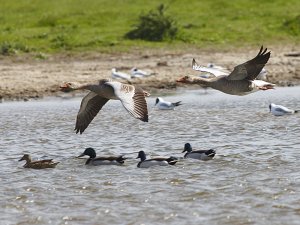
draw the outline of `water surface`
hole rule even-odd
[[[81,136],[73,131],[81,99],[50,99],[28,102],[10,102],[0,104],[0,119],[1,171],[0,214],[1,224],[223,224],[299,224],[300,218],[300,165],[299,161],[300,139],[300,114],[275,118],[269,113],[268,106],[271,102],[289,107],[300,107],[300,87],[291,87],[256,93],[243,97],[227,95],[210,89],[206,95],[203,90],[179,91],[176,95],[164,96],[164,100],[181,101],[185,103],[172,111],[161,111],[154,108],[155,97],[148,98],[150,117],[150,123],[144,123],[131,117],[118,101],[110,101]],[[136,151],[143,150],[150,156],[184,156],[181,152],[185,142],[190,142],[194,149],[203,149],[214,148],[217,152],[215,159],[210,161],[182,160],[174,166],[143,169],[137,168]],[[74,158],[87,147],[94,147],[99,155],[115,155],[126,153],[130,159],[122,166],[106,166],[90,167],[84,165],[85,160]],[[23,162],[18,162],[24,153],[29,153],[35,159],[52,158],[61,163],[55,169],[35,170],[22,168]]]

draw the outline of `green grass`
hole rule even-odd
[[[138,48],[179,48],[183,49],[188,46],[222,48],[230,48],[234,46],[281,44],[300,44],[300,0],[248,0],[234,0],[230,1],[222,0],[174,0],[162,1],[154,0],[150,1],[136,0],[53,0],[49,1],[31,0],[0,0],[0,54],[4,55],[27,52],[40,53],[80,52],[85,51],[110,52],[127,51]],[[176,21],[179,28],[179,39],[171,41],[156,42],[129,40],[123,37],[127,32],[133,29],[134,25],[138,24],[138,19],[141,13],[145,14],[154,9],[162,3],[167,7],[166,14]]]

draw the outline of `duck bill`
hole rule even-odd
[[[77,158],[80,158],[86,155],[82,154],[84,153],[80,154],[81,155],[77,156]]]

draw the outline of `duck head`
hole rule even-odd
[[[191,152],[192,151],[192,147],[191,147],[190,143],[186,143],[184,146],[184,149],[182,153],[187,152]]]
[[[25,160],[30,162],[31,160],[31,158],[29,154],[24,154],[22,158],[19,160],[17,161],[20,161]]]
[[[145,161],[146,159],[146,155],[144,151],[139,151],[137,158],[137,159],[139,158],[142,160],[140,161]]]
[[[86,148],[84,152],[78,156],[78,158],[83,156],[87,155],[91,158],[96,158],[96,153],[94,149],[92,148]]]

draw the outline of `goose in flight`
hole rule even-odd
[[[143,91],[141,88],[133,86],[134,85],[124,84],[116,81],[112,81],[107,79],[103,79],[98,82],[94,83],[90,83],[81,85],[76,83],[66,83],[60,87],[62,91],[66,92],[76,90],[80,90],[85,89],[91,91],[82,99],[79,111],[77,116],[75,128],[76,132],[82,134],[97,114],[102,108],[110,99],[115,100],[120,100],[124,107],[128,112],[133,117],[145,122],[148,122],[148,113],[147,104],[145,98],[151,95],[147,92]]]
[[[270,50],[268,53],[266,47],[264,50],[262,45],[258,54],[252,59],[246,62],[235,67],[233,71],[228,75],[221,75],[217,76],[215,75],[211,78],[204,78],[193,76],[185,76],[178,79],[176,81],[189,84],[198,84],[205,87],[210,87],[225,93],[233,95],[246,95],[259,90],[263,90],[274,89],[274,84],[265,81],[259,80],[255,80],[265,65],[268,61],[270,57]],[[194,58],[192,65],[194,70],[201,70],[202,68],[196,62]]]

